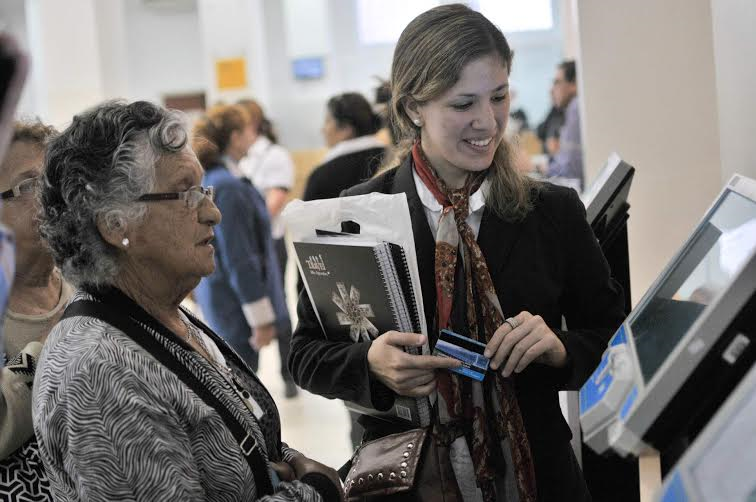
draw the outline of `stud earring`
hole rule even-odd
[[[122,245],[125,247],[128,247],[130,243],[129,239],[128,238],[124,238],[122,241]]]
[[[421,127],[422,125],[422,121],[419,119],[414,119],[413,122],[417,127]]]

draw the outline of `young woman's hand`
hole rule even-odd
[[[403,346],[420,347],[425,343],[426,336],[416,334],[391,331],[380,336],[373,341],[368,352],[368,362],[371,373],[388,387],[399,395],[417,397],[430,395],[436,387],[435,370],[455,368],[460,366],[461,362],[450,358],[426,355],[411,355],[404,351]]]
[[[507,377],[514,372],[518,373],[525,369],[532,361],[555,367],[563,367],[567,360],[567,352],[562,342],[546,324],[542,317],[524,311],[516,316],[505,321],[496,331],[487,345],[484,354],[491,359],[490,364],[491,369],[496,370],[501,369],[503,376]]]

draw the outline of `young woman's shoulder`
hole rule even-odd
[[[545,211],[551,213],[563,211],[572,211],[579,210],[584,212],[584,207],[577,192],[573,189],[557,185],[547,182],[541,182],[537,188],[533,190],[534,199],[534,205],[537,210]]]
[[[532,190],[533,202],[533,214],[541,220],[549,221],[553,226],[561,232],[567,231],[576,224],[584,224],[586,216],[585,209],[579,196],[574,189],[556,185],[546,182],[542,182]]]

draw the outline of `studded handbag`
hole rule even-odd
[[[448,456],[448,448],[435,438],[429,429],[418,428],[390,435],[364,443],[357,449],[351,461],[351,467],[345,481],[345,491],[347,499],[352,502],[389,501],[393,502],[418,501],[461,502],[462,498],[457,486]]]

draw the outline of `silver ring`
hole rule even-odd
[[[519,325],[519,322],[513,317],[511,317],[504,320],[504,323],[508,324],[512,329],[512,330],[516,329]]]

